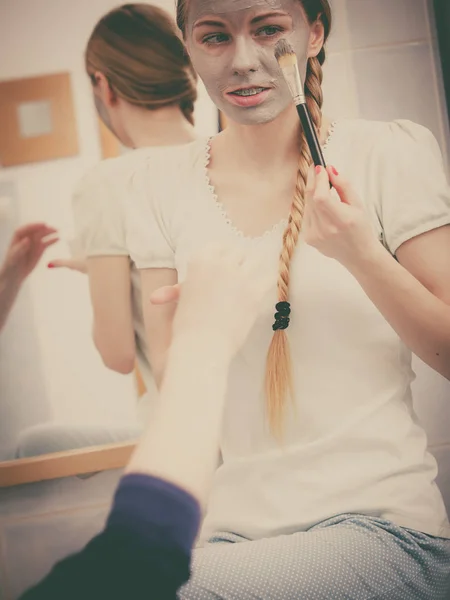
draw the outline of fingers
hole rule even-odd
[[[313,163],[312,163],[309,168],[308,173],[305,191],[305,199],[312,199],[313,196],[315,191],[316,183],[316,176],[315,167]]]
[[[316,181],[316,185],[313,198],[310,204],[310,210],[313,219],[316,217],[325,223],[333,223],[342,219],[346,213],[346,207],[352,205],[360,205],[360,202],[355,192],[349,184],[337,171],[334,166],[329,166],[325,169],[319,166],[315,168]],[[332,189],[330,189],[330,181],[332,185]]]
[[[336,168],[332,166],[328,166],[327,171],[330,181],[340,198],[341,202],[348,205],[358,206],[362,205],[357,195],[346,179],[338,172]]]
[[[48,268],[65,268],[73,270],[78,270],[78,261],[71,259],[57,259],[53,260],[48,264]]]
[[[48,268],[64,268],[73,269],[73,267],[72,260],[60,259],[56,259],[51,262],[47,264]]]
[[[47,241],[42,242],[42,245],[44,250],[53,245],[59,241],[59,237],[56,236],[46,240]]]
[[[45,224],[46,223],[34,223],[25,225],[17,229],[14,234],[14,240],[18,241],[19,240],[25,237],[32,237],[36,236],[42,238],[52,234],[58,233],[56,229]]]
[[[170,303],[174,302],[178,302],[180,295],[181,288],[181,284],[177,284],[173,286],[165,286],[156,290],[153,293],[150,298],[151,303],[155,305],[161,305]]]
[[[330,202],[332,202],[330,187],[330,181],[327,170],[320,166],[315,167],[316,183],[314,195],[314,202],[318,208],[329,208]]]

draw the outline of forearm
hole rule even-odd
[[[154,475],[170,481],[189,492],[201,502],[205,501],[211,478],[216,468],[223,409],[230,358],[229,354],[221,340],[209,339],[206,335],[175,338],[170,349],[164,378],[158,400],[158,408],[127,469],[128,472],[139,472]],[[183,450],[177,452],[175,446]]]
[[[408,347],[427,364],[446,378],[450,379],[450,306],[438,298],[427,289],[403,267],[380,245],[379,249],[363,261],[353,265],[349,269],[358,281],[368,296]]]
[[[9,314],[16,299],[21,287],[21,283],[15,278],[10,277],[5,271],[1,270],[0,273],[0,332],[5,324]]]
[[[110,334],[110,331],[100,330],[99,326],[94,319],[92,330],[92,337],[94,344],[102,359],[104,365],[111,370],[121,374],[131,374],[135,366],[135,358],[134,339],[125,341],[115,336]]]

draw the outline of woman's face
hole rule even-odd
[[[297,56],[301,76],[304,82],[311,36],[311,29],[299,0],[190,0],[186,28],[186,38],[189,52],[195,68],[215,105],[231,119],[239,123],[249,125],[271,122],[292,103],[292,98],[274,55],[274,49],[278,40],[285,38],[291,45]]]

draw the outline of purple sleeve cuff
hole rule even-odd
[[[186,554],[190,554],[200,525],[201,513],[198,501],[188,493],[175,485],[156,477],[140,474],[129,474],[123,477],[116,492],[112,509],[108,519],[107,527],[118,528],[132,530],[141,538],[147,538],[153,545],[156,541],[167,547],[178,548]]]

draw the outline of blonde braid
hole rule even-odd
[[[279,330],[274,332],[267,356],[265,385],[267,400],[267,412],[271,431],[279,439],[282,432],[282,419],[286,396],[293,398],[292,365],[288,338],[285,330]],[[296,186],[287,227],[284,233],[283,242],[279,263],[278,294],[278,302],[287,302],[289,297],[290,269],[292,259],[300,234],[303,219],[305,203],[304,198],[309,167],[312,160],[305,136],[302,130],[299,142],[301,155],[299,160]],[[308,63],[307,75],[305,85],[305,92],[307,103],[312,119],[319,135],[322,119],[321,109],[323,101],[323,97],[321,85],[323,77],[321,64],[317,58],[311,58]]]

